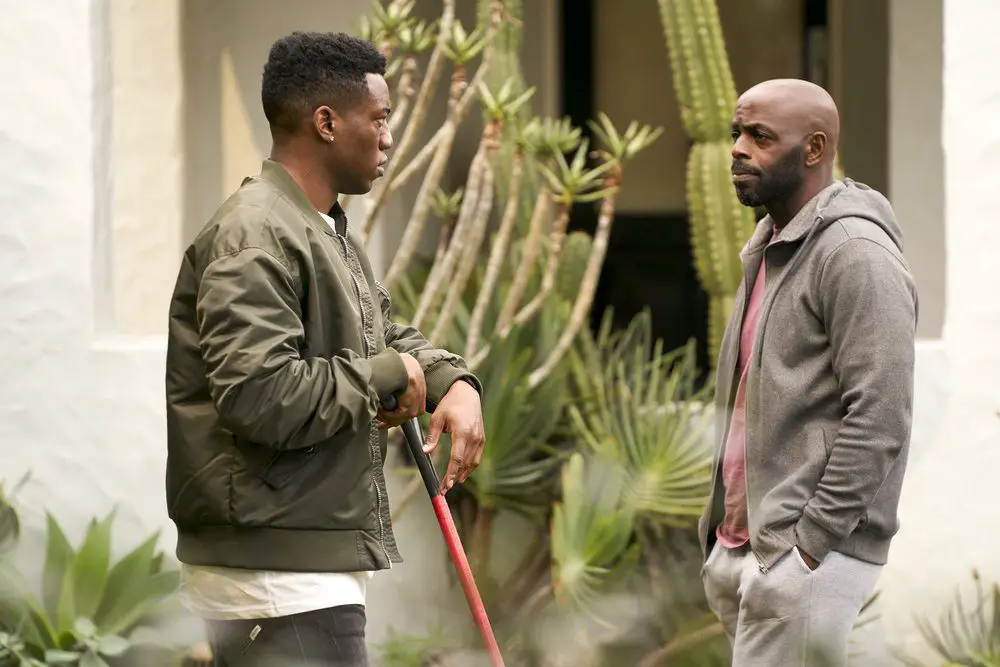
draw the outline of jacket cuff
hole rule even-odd
[[[368,360],[371,370],[371,385],[380,399],[399,392],[405,391],[408,385],[409,379],[405,364],[396,349],[388,348]]]
[[[817,561],[822,562],[834,547],[841,543],[842,539],[803,514],[795,527],[795,534],[796,546]]]
[[[427,400],[430,408],[435,408],[455,382],[461,380],[467,381],[482,397],[483,389],[481,383],[478,378],[466,369],[460,368],[446,361],[442,361],[425,370],[425,376],[427,391]]]

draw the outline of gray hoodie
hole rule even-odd
[[[716,441],[712,493],[698,528],[706,551],[710,532],[722,520],[724,492],[718,472],[735,394],[740,329],[751,286],[766,253],[765,294],[747,377],[746,470],[751,548],[764,572],[795,545],[821,562],[831,550],[873,563],[885,564],[892,536],[898,531],[897,509],[910,441],[917,293],[902,251],[902,233],[887,198],[866,186],[848,179],[832,184],[811,200],[768,246],[774,226],[769,216],[762,219],[741,254],[745,273],[720,350],[716,392]]]

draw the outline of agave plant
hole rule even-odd
[[[978,572],[973,570],[976,595],[970,609],[957,594],[955,601],[941,616],[936,624],[925,618],[918,619],[918,629],[929,646],[943,663],[930,664],[905,654],[898,655],[902,663],[911,667],[1000,667],[1000,585],[985,587]]]
[[[178,572],[162,569],[163,554],[156,551],[157,535],[151,537],[116,562],[111,560],[111,530],[114,512],[103,519],[91,521],[79,548],[72,547],[55,518],[47,514],[47,543],[40,599],[36,598],[28,584],[11,564],[0,562],[0,629],[15,630],[25,653],[48,664],[78,664],[90,667],[107,666],[107,659],[121,656],[132,648],[149,642],[162,645],[163,641],[149,624],[161,613],[166,611],[178,584]]]

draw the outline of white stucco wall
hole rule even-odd
[[[913,451],[902,502],[902,525],[881,582],[885,634],[893,644],[917,649],[922,643],[912,621],[917,615],[936,617],[950,604],[957,589],[971,594],[971,570],[977,567],[988,583],[1000,581],[1000,504],[997,500],[997,473],[1000,467],[1000,348],[996,343],[1000,322],[996,261],[1000,232],[996,219],[995,192],[1000,173],[994,154],[1000,139],[994,118],[1000,113],[1000,85],[991,66],[1000,58],[1000,46],[991,28],[1000,18],[1000,4],[990,1],[944,0],[943,99],[942,127],[946,266],[946,307],[942,342],[920,344]],[[907,140],[920,144],[939,140],[914,128]],[[894,104],[921,104],[915,100],[894,100]],[[922,181],[915,179],[908,186],[919,190]],[[898,142],[905,139],[894,130]]]

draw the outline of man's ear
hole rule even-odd
[[[327,143],[332,143],[336,138],[337,127],[339,119],[336,113],[329,106],[323,105],[315,109],[313,115],[313,124],[314,128],[321,140]]]
[[[825,133],[821,132],[816,132],[807,138],[805,156],[806,166],[811,167],[815,166],[823,161],[827,147],[827,137]]]

